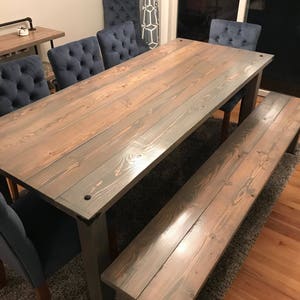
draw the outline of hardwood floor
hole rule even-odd
[[[293,173],[280,197],[275,205],[271,214],[261,233],[234,282],[226,295],[225,300],[284,300],[289,299],[296,300],[300,300],[300,162]],[[238,109],[233,112],[233,119],[236,118]],[[218,113],[214,116],[218,117],[222,114]],[[259,102],[263,99],[259,99]]]

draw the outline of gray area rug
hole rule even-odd
[[[154,169],[129,192],[109,211],[108,218],[117,231],[117,247],[119,251],[125,248],[134,237],[141,230],[211,154],[215,151],[219,144],[221,121],[210,118],[203,126],[192,135]],[[246,257],[249,250],[254,243],[274,204],[296,164],[299,157],[299,152],[297,156],[288,154],[285,155],[271,178],[245,220],[197,298],[199,300],[207,300],[222,299]],[[85,276],[80,255],[78,256],[48,280],[53,299],[88,299]],[[34,294],[29,284],[12,271],[7,271],[8,285],[0,291],[0,298],[4,300],[13,300],[34,299]]]

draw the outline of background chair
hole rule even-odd
[[[97,36],[103,57],[104,64],[106,69],[110,68],[138,55],[139,51],[138,46],[136,40],[136,35],[134,26],[132,21],[130,21],[117,25],[111,26],[110,28],[102,30],[97,32]]]
[[[133,22],[136,34],[138,48],[140,54],[149,50],[149,47],[141,37],[142,36],[141,32],[140,9],[139,4],[140,0],[126,0],[128,1],[120,0],[103,0],[104,16],[104,20],[105,30],[112,26],[121,24],[128,21],[132,21]]]
[[[4,286],[6,282],[4,266],[3,263],[12,268],[31,283],[36,293],[37,299],[43,300],[50,299],[50,293],[45,280],[48,276],[52,274],[80,252],[80,244],[75,220],[39,198],[33,193],[28,193],[17,200],[10,207],[5,201],[1,193],[0,196],[0,288]]]
[[[49,95],[50,94],[47,83],[44,77],[44,73],[42,63],[40,59],[37,55],[30,56],[0,64],[0,116],[2,116],[13,111],[31,103]],[[0,191],[7,196],[8,186],[5,177],[0,175]],[[17,186],[11,180],[8,180],[12,193],[12,198],[16,198],[18,193]],[[8,198],[8,202],[11,197]]]
[[[260,35],[261,30],[261,26],[256,24],[252,24],[232,21],[217,19],[213,19],[211,23],[209,37],[209,43],[216,44],[253,51],[256,50],[257,43]],[[225,140],[228,136],[228,131],[230,120],[231,112],[238,102],[243,98],[245,94],[245,90],[243,89],[236,94],[226,103],[220,108],[224,113],[223,123],[222,128],[222,140]]]
[[[4,115],[40,99],[49,95],[50,94],[46,80],[45,81],[42,63],[37,55],[30,56],[0,64],[0,116]]]
[[[48,53],[48,57],[53,69],[57,82],[59,90],[65,88],[82,80],[86,79],[103,71],[104,67],[98,43],[96,37],[89,37],[77,41],[71,42],[66,44],[49,50]]]

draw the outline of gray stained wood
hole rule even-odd
[[[121,291],[134,299],[194,299],[248,211],[270,176],[280,159],[299,131],[300,125],[300,99],[275,93],[271,93],[261,105],[244,121],[191,178],[108,268],[102,275],[102,279],[112,287]]]
[[[248,51],[182,39],[178,39],[99,74],[5,116],[0,118],[0,171],[6,175],[10,176],[29,187],[38,191],[53,204],[72,215],[77,215],[89,220],[100,213],[104,212],[114,203],[177,145],[243,86],[258,78],[264,67],[272,61],[272,55]],[[85,197],[91,199],[86,202]]]
[[[29,36],[19,36],[16,32],[0,35],[0,56],[3,55],[34,46],[42,43],[62,37],[66,34],[62,31],[61,31],[37,26],[35,31],[29,31]]]

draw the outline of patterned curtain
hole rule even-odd
[[[149,46],[151,50],[159,45],[159,19],[158,4],[158,0],[142,0],[142,4],[141,6],[142,14],[141,12],[142,18],[141,22],[142,30],[142,37]]]

